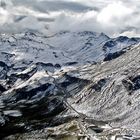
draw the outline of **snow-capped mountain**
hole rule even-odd
[[[17,136],[20,139],[36,139],[41,138],[60,139],[69,137],[72,139],[82,139],[86,138],[105,139],[117,138],[119,137],[123,139],[128,138],[138,138],[140,129],[138,123],[140,114],[138,110],[139,108],[139,93],[140,89],[139,64],[140,57],[139,38],[130,38],[123,36],[115,38],[111,38],[103,33],[97,33],[88,31],[78,32],[66,32],[60,32],[51,36],[45,36],[39,33],[27,32],[25,34],[1,35],[0,40],[0,124],[0,137],[7,139],[16,139]],[[12,135],[14,136],[7,137],[7,136]]]
[[[41,62],[46,63],[50,63],[54,65],[59,64],[59,65],[80,64],[85,64],[90,63],[99,62],[105,59],[105,57],[109,55],[107,54],[111,54],[122,51],[125,51],[128,47],[139,43],[140,39],[138,38],[129,38],[121,36],[121,37],[111,39],[109,37],[102,33],[101,34],[87,31],[83,31],[85,32],[61,32],[57,34],[50,36],[50,37],[39,34],[28,32],[24,34],[20,34],[8,36],[4,35],[1,36],[0,47],[0,53],[1,53],[0,57],[1,61],[5,62],[8,65],[14,65],[14,67],[18,66],[20,64],[20,67],[26,63],[29,65],[29,63],[36,63]]]

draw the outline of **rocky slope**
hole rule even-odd
[[[139,62],[140,64],[140,55],[139,38],[129,38],[125,37],[111,38],[102,33],[101,34],[87,31],[83,32],[62,32],[48,37],[37,33],[28,32],[24,34],[8,35],[1,35],[0,42],[0,115],[0,135],[1,139],[22,139],[50,139],[59,140],[71,139],[75,140],[84,139],[98,140],[123,139],[140,139],[139,112],[140,73]]]

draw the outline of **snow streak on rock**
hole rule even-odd
[[[61,32],[49,37],[41,34],[29,32],[22,34],[16,34],[11,36],[7,35],[1,35],[0,42],[0,124],[0,137],[7,139],[32,139],[44,138],[51,139],[63,139],[61,138],[82,139],[86,138],[93,139],[113,139],[114,137],[124,139],[132,139],[139,138],[140,134],[139,119],[140,115],[139,110],[140,73],[139,63],[140,55],[139,38],[130,38],[122,36],[115,38],[110,38],[101,32],[101,34],[93,32],[86,31],[84,32]]]

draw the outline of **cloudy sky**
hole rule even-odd
[[[2,33],[6,32],[10,33],[21,32],[31,29],[29,30],[39,31],[48,34],[52,34],[64,30],[80,31],[87,30],[99,32],[103,32],[110,36],[126,35],[129,36],[140,36],[140,0],[0,0],[1,7],[0,8],[0,32]]]

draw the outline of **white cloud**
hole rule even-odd
[[[138,34],[136,30],[130,30],[132,31],[127,31],[120,34],[120,35],[125,36],[134,37],[138,37],[139,36],[139,32]]]
[[[101,11],[98,15],[97,20],[98,22],[107,25],[105,26],[109,26],[116,25],[116,21],[117,23],[120,22],[126,18],[126,17],[131,16],[131,15],[133,12],[134,11],[130,8],[126,8],[128,7],[124,6],[122,2],[115,2],[111,4],[110,4],[102,10]]]
[[[75,0],[23,0],[4,0],[8,3],[7,7],[0,8],[0,32],[19,32],[24,31],[30,29],[39,31],[45,33],[52,33],[57,32],[61,30],[74,30],[72,31],[81,30],[90,30],[98,32],[103,32],[111,36],[126,35],[131,36],[135,35],[136,36],[140,36],[140,8],[139,10],[140,3],[136,0],[119,0],[121,1],[115,0]],[[46,19],[47,20],[38,20],[39,17]],[[50,29],[46,31],[46,25]],[[14,20],[18,18],[20,20]]]
[[[74,31],[79,30],[93,30],[93,29],[95,26],[95,21],[94,23],[92,22],[96,20],[96,16],[97,12],[95,11],[87,11],[89,12],[81,13],[74,13],[70,12],[68,13],[62,12],[54,18],[56,19],[54,23],[51,23],[50,28],[51,30],[55,32],[55,31],[64,30],[70,30]]]
[[[94,10],[81,13],[74,13],[70,12],[64,13],[66,12],[60,12],[56,18],[55,16],[55,22],[50,25],[51,30],[55,31],[62,30],[90,30],[98,32],[104,32],[109,35],[112,36],[117,36],[122,33],[123,29],[126,33],[126,29],[129,30],[129,27],[134,26],[134,27],[139,23],[140,23],[136,18],[135,20],[136,15],[134,16],[136,9],[134,8],[128,7],[122,2],[113,2],[108,4],[104,7],[104,8],[98,11],[94,11]],[[128,35],[130,34],[125,34]]]

